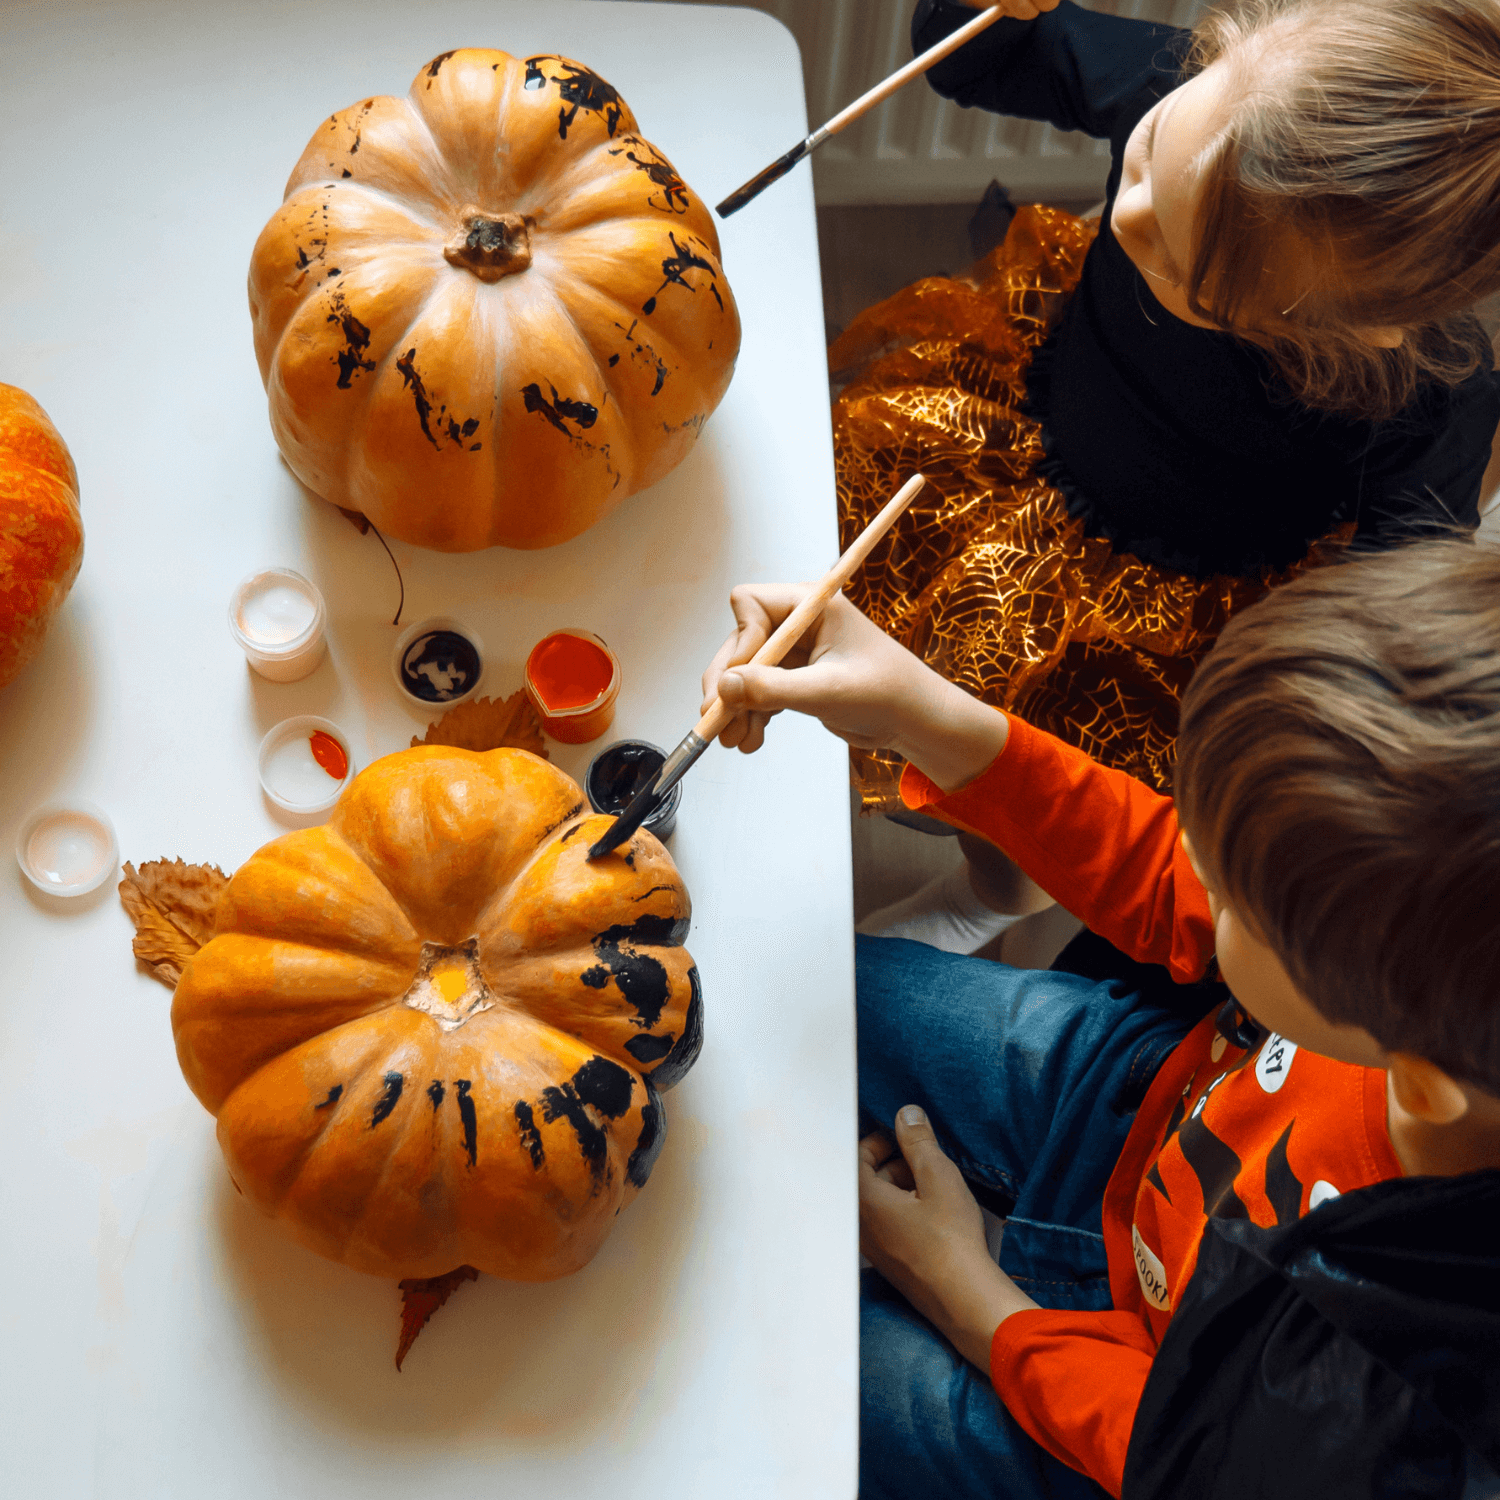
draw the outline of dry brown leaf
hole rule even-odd
[[[217,866],[187,864],[180,859],[148,861],[137,870],[129,861],[124,864],[119,890],[121,901],[136,927],[132,951],[162,982],[175,989],[186,961],[213,937],[218,902],[229,879]]]
[[[475,1268],[465,1265],[438,1277],[421,1279],[407,1278],[398,1283],[403,1298],[402,1325],[395,1362],[399,1373],[404,1359],[421,1331],[435,1311],[440,1308],[464,1281],[476,1280],[479,1273]]]
[[[423,744],[452,746],[480,752],[501,748],[518,748],[549,759],[539,720],[523,690],[518,691],[502,701],[483,698],[457,705],[431,724],[424,739],[412,738],[412,747]]]

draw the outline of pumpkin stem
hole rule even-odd
[[[444,247],[444,257],[450,264],[467,270],[484,282],[494,282],[505,276],[525,270],[531,263],[528,221],[516,213],[492,214],[470,206],[463,209],[459,226]]]

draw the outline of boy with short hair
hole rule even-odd
[[[809,711],[851,743],[903,752],[905,801],[991,839],[1090,928],[1072,972],[1024,972],[900,940],[859,938],[860,1105],[881,1126],[860,1143],[862,1248],[876,1268],[862,1295],[862,1496],[1271,1496],[1466,1496],[1500,1489],[1500,767],[1500,552],[1439,540],[1309,573],[1233,620],[1198,671],[1182,705],[1176,803],[968,696],[930,671],[839,598],[783,669],[741,666],[803,594],[800,585],[735,590],[736,631],[705,674],[705,691],[743,710],[723,739],[753,751],[776,710]],[[997,1266],[972,1187],[1008,1214]]]

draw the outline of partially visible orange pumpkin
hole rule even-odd
[[[77,473],[66,445],[45,411],[30,395],[16,387],[0,383],[0,688],[13,681],[39,652],[46,631],[63,604],[79,572],[83,550],[83,527],[79,509]]]
[[[314,493],[408,542],[447,551],[551,546],[575,536],[683,460],[728,386],[740,341],[738,312],[721,266],[714,218],[659,150],[639,134],[633,113],[609,83],[570,59],[469,49],[442,54],[421,70],[407,98],[372,97],[334,115],[313,135],[252,255],[248,292],[274,435],[290,468]]]
[[[180,1063],[191,1089],[218,1120],[218,1137],[236,1186],[313,1250],[360,1270],[394,1278],[430,1278],[465,1264],[510,1279],[540,1282],[586,1265],[649,1175],[666,1132],[660,1097],[695,1061],[702,1037],[698,977],[683,943],[690,902],[668,852],[644,831],[611,856],[590,864],[586,851],[610,820],[587,812],[579,787],[560,771],[526,752],[422,746],[377,760],[345,790],[328,824],[277,838],[235,873],[218,905],[216,935],[189,960],[174,994],[172,1021]]]

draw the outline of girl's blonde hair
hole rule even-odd
[[[1185,291],[1192,311],[1227,330],[1251,329],[1294,394],[1312,407],[1380,419],[1406,408],[1424,383],[1458,383],[1487,359],[1488,342],[1472,306],[1500,288],[1500,0],[1248,0],[1229,10],[1211,12],[1196,27],[1186,65],[1191,73],[1221,59],[1238,73],[1227,119],[1209,150]],[[1306,295],[1265,323],[1263,270],[1289,236],[1309,247],[1322,272]],[[1398,327],[1404,336],[1397,348],[1374,348],[1359,332],[1375,327]]]

